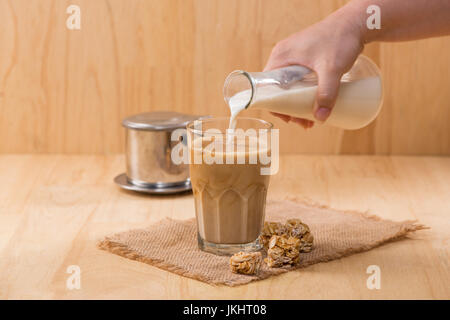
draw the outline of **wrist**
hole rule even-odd
[[[367,20],[368,16],[366,10],[367,10],[366,1],[353,1],[332,14],[336,20],[340,21],[343,29],[346,35],[353,37],[363,48],[365,44],[374,41],[378,30],[370,30],[367,26]]]
[[[330,25],[337,31],[339,35],[341,35],[346,38],[352,38],[362,49],[365,44],[369,42],[367,36],[367,28],[364,19],[353,10],[343,10],[348,8],[343,7],[337,11],[332,14],[328,17]]]

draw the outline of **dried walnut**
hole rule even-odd
[[[281,235],[286,233],[286,227],[282,223],[276,222],[264,222],[264,227],[260,236],[260,241],[263,245],[266,250],[268,249],[269,241],[273,235]]]
[[[287,235],[298,238],[300,241],[300,252],[311,252],[314,238],[311,233],[309,227],[298,219],[289,219],[286,223]]]
[[[294,265],[298,263],[300,259],[300,239],[295,237],[284,235],[273,235],[270,240],[268,248],[267,257],[265,261],[269,267],[280,267],[287,264]]]
[[[262,256],[260,252],[239,252],[235,254],[230,258],[230,267],[232,272],[235,273],[245,274],[247,275],[256,274],[259,270],[262,259]]]

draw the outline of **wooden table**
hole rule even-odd
[[[112,183],[113,177],[124,170],[123,156],[1,155],[0,161],[0,299],[30,298],[35,299],[106,299],[110,298],[131,299],[235,299],[248,298],[259,299],[362,298],[366,299],[395,298],[450,298],[449,236],[450,232],[450,158],[426,157],[313,156],[285,156],[281,158],[280,172],[272,178],[269,194],[273,198],[291,195],[300,195],[336,208],[363,210],[394,220],[417,219],[433,229],[418,232],[408,240],[396,241],[370,251],[327,263],[320,264],[240,287],[215,287],[99,250],[94,246],[97,240],[112,233],[149,225],[164,217],[183,219],[194,216],[194,204],[191,194],[176,196],[147,196],[121,190]],[[366,285],[368,265],[378,265],[381,270],[381,290],[369,290]],[[81,268],[81,289],[68,290],[65,285],[69,275],[66,270],[72,264]]]

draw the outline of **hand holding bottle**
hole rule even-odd
[[[334,106],[339,92],[340,80],[343,74],[349,70],[363,49],[365,43],[373,41],[403,41],[450,34],[450,0],[436,0],[431,2],[426,0],[402,0],[396,1],[380,0],[375,3],[381,8],[381,28],[370,30],[366,27],[367,8],[373,4],[373,0],[353,0],[323,20],[279,42],[273,49],[264,71],[292,65],[301,65],[313,70],[318,74],[318,87],[313,112],[316,119],[322,122],[328,118]],[[311,128],[315,122],[305,119],[297,118],[282,114],[272,113],[287,122],[292,121],[301,125],[305,128]]]

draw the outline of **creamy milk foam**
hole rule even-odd
[[[331,114],[325,123],[338,127],[346,129],[357,129],[365,126],[375,119],[380,109],[380,103],[382,99],[382,85],[380,77],[371,77],[353,82],[341,82],[338,98]],[[270,111],[316,121],[313,114],[313,106],[317,90],[317,85],[307,86],[303,85],[290,87],[288,90],[275,86],[271,86],[259,87],[257,92],[250,106],[251,108],[266,109]],[[251,89],[236,93],[228,102],[231,111],[230,128],[234,129],[237,115],[244,109],[252,95]]]

